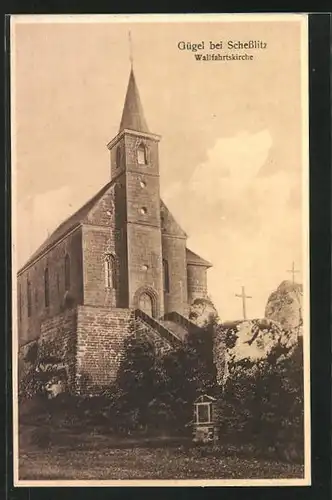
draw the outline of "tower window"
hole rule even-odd
[[[146,147],[144,144],[140,144],[137,150],[137,160],[139,164],[143,165],[147,164],[147,152]]]
[[[70,258],[68,254],[66,254],[65,259],[65,291],[68,291],[70,288]]]
[[[140,210],[139,210],[142,215],[145,215],[147,212],[147,208],[145,207],[141,207]]]
[[[169,270],[168,261],[165,259],[163,259],[163,270],[164,286],[164,290],[165,292],[169,292],[170,288],[169,277]]]
[[[31,315],[31,296],[31,284],[28,278],[27,283],[27,307],[28,317],[32,316]]]
[[[116,289],[117,280],[115,279],[117,278],[116,273],[116,264],[114,256],[110,254],[107,254],[105,258],[104,264],[105,276],[105,287],[109,289]]]
[[[48,268],[46,268],[44,274],[44,294],[45,306],[46,308],[49,307],[49,272]]]
[[[121,165],[122,161],[122,151],[121,146],[118,146],[116,150],[116,165],[118,169]]]

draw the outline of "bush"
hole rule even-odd
[[[246,359],[232,364],[229,368],[230,374],[219,400],[220,436],[226,436],[237,443],[252,443],[259,452],[264,453],[268,452],[290,460],[298,460],[303,458],[304,432],[303,360],[302,355],[302,345],[298,344],[295,348],[289,348],[285,354],[285,346],[276,345],[265,359],[257,362]]]

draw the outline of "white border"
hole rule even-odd
[[[12,167],[11,171],[12,187],[12,313],[13,323],[12,327],[13,337],[12,341],[13,349],[12,369],[13,385],[13,445],[14,487],[95,487],[116,486],[135,487],[139,486],[152,487],[196,486],[200,487],[215,486],[305,486],[311,484],[310,393],[310,295],[309,272],[310,268],[309,243],[309,125],[308,92],[308,13],[298,14],[183,14],[109,15],[15,15],[11,16],[11,147]],[[302,186],[303,240],[304,271],[303,276],[303,318],[304,326],[303,330],[304,348],[304,380],[305,396],[304,400],[305,416],[305,454],[304,479],[298,479],[196,480],[75,480],[37,481],[19,480],[18,475],[18,422],[17,386],[18,352],[16,296],[17,298],[16,279],[17,266],[15,250],[16,246],[15,237],[17,228],[16,211],[17,196],[16,189],[16,152],[15,119],[16,101],[14,81],[16,72],[15,59],[15,24],[66,23],[161,23],[197,23],[242,22],[298,22],[302,22],[301,39],[301,49],[302,139],[302,168],[303,182]]]
[[[25,24],[29,23],[33,24],[40,23],[52,24],[59,23],[63,24],[66,23],[103,23],[154,23],[158,22],[163,23],[192,23],[201,22],[208,23],[231,22],[293,22],[298,20],[307,16],[307,13],[296,13],[292,14],[284,13],[266,14],[262,13],[254,14],[245,13],[241,14],[217,14],[126,14],[94,15],[90,14],[74,15],[64,15],[60,14],[48,15],[13,15],[12,18],[16,23]]]

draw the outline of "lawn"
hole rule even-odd
[[[146,479],[260,479],[303,478],[303,465],[264,459],[241,455],[228,447],[194,446],[189,441],[181,440],[174,441],[160,440],[148,443],[141,440],[116,440],[109,435],[97,433],[86,435],[78,434],[64,435],[54,443],[45,448],[22,444],[19,460],[19,479],[24,480],[83,480]]]

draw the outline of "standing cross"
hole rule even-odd
[[[246,299],[248,298],[252,298],[252,296],[246,296],[245,292],[245,288],[246,287],[242,286],[242,291],[241,295],[237,294],[235,294],[236,297],[241,298],[242,298],[243,314],[243,318],[246,319]]]
[[[295,282],[295,274],[299,272],[299,271],[295,269],[295,264],[296,263],[292,262],[292,268],[291,270],[287,270],[287,272],[292,273],[292,281],[294,285]]]

